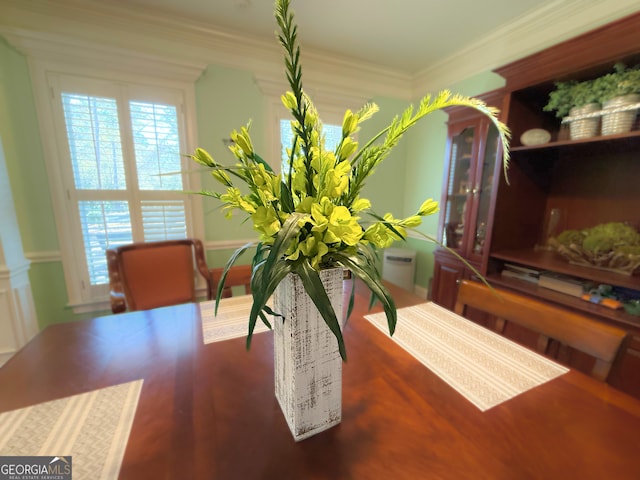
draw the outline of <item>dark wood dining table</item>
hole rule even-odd
[[[359,287],[354,311],[344,331],[348,357],[343,367],[343,416],[340,425],[298,443],[294,441],[274,396],[272,333],[256,334],[248,352],[243,337],[204,345],[198,304],[189,304],[108,316],[47,327],[0,369],[0,412],[139,379],[145,379],[120,471],[121,479],[560,479],[640,479],[640,401],[574,370],[483,412],[362,317],[368,313],[368,295]],[[426,301],[390,285],[399,308]]]

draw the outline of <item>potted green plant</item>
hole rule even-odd
[[[561,82],[555,82],[555,89],[549,95],[548,103],[543,107],[543,111],[555,111],[558,118],[563,118],[563,123],[569,123],[571,139],[587,138],[597,135],[600,118],[596,113],[600,110],[599,96],[594,88],[594,80],[580,81],[570,80]]]
[[[628,67],[622,63],[616,63],[613,71],[594,80],[594,89],[602,106],[602,134],[607,135],[627,132],[631,130],[638,110],[634,105],[640,103],[640,64],[633,67]]]

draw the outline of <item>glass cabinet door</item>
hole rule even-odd
[[[495,165],[499,151],[499,134],[497,128],[492,124],[490,124],[487,135],[481,167],[481,172],[477,172],[480,177],[472,192],[474,196],[477,206],[477,213],[475,217],[473,240],[472,254],[478,255],[482,255],[484,252],[485,241],[487,230],[493,186]]]
[[[469,201],[471,197],[473,176],[472,160],[474,156],[474,141],[478,128],[473,125],[464,129],[459,133],[451,137],[449,165],[446,202],[444,206],[443,245],[456,250],[461,250],[465,248],[465,229],[467,229]]]

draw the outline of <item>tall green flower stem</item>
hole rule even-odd
[[[254,248],[251,286],[253,298],[247,338],[248,349],[258,317],[270,327],[267,316],[276,314],[266,304],[280,282],[291,272],[299,275],[307,292],[336,338],[341,356],[346,361],[346,352],[340,324],[317,272],[324,268],[341,267],[349,270],[366,284],[372,293],[372,301],[380,301],[386,314],[390,335],[394,333],[397,320],[395,302],[383,284],[377,265],[377,250],[406,239],[406,231],[420,225],[424,216],[438,212],[438,202],[426,199],[414,215],[398,220],[389,213],[380,215],[373,211],[370,201],[359,196],[366,180],[389,154],[408,130],[424,117],[437,110],[452,106],[466,106],[484,113],[497,127],[502,142],[505,173],[508,165],[508,128],[497,119],[498,112],[480,100],[443,91],[436,96],[425,95],[415,112],[412,106],[394,118],[390,125],[360,147],[353,137],[362,124],[379,110],[375,103],[366,103],[358,112],[346,111],[342,123],[342,137],[334,151],[326,150],[321,120],[314,105],[303,89],[297,30],[289,0],[275,0],[275,17],[280,31],[278,38],[285,51],[286,74],[291,90],[282,96],[282,102],[292,115],[293,143],[287,150],[286,166],[282,174],[277,174],[254,150],[250,135],[250,124],[231,134],[231,151],[237,160],[235,166],[224,166],[215,161],[208,152],[199,148],[190,157],[211,171],[211,175],[225,188],[222,192],[203,191],[199,193],[221,200],[227,218],[238,210],[249,216],[260,240],[241,247],[229,259],[219,285],[217,298],[220,299],[227,271],[244,252]],[[242,184],[245,191],[241,191],[234,182]],[[352,290],[349,313],[354,303]]]

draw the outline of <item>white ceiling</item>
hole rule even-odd
[[[409,74],[413,74],[428,67],[502,28],[552,4],[558,0],[299,0],[292,0],[291,6],[299,27],[299,37],[302,47],[327,52],[386,67]],[[265,42],[274,42],[276,25],[273,15],[274,0],[110,0],[110,2],[135,9],[142,7],[153,10],[155,14],[169,14],[172,18],[205,23],[210,27],[263,38]]]

